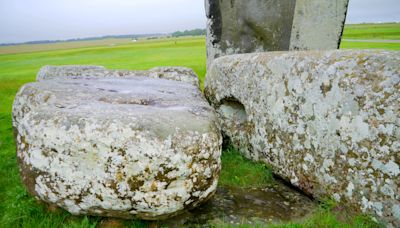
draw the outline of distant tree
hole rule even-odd
[[[191,30],[184,30],[183,32],[181,31],[177,31],[171,34],[173,38],[174,37],[189,36],[195,36],[204,35],[206,34],[206,30],[204,29],[195,29]]]

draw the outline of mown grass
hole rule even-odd
[[[167,39],[109,46],[85,47],[81,48],[50,51],[47,50],[29,53],[11,54],[0,54],[0,227],[93,227],[100,223],[100,218],[92,217],[75,217],[66,212],[50,213],[42,206],[38,205],[32,197],[28,196],[20,181],[17,165],[11,121],[11,109],[13,100],[18,88],[27,82],[34,81],[36,73],[44,65],[89,64],[105,66],[112,69],[147,69],[157,66],[184,66],[193,68],[203,82],[206,68],[205,45],[204,37],[197,37],[188,39],[172,40]],[[220,183],[224,185],[233,185],[245,187],[262,185],[272,181],[271,171],[265,165],[257,164],[245,159],[233,150],[229,149],[225,151],[222,158],[223,166]],[[283,225],[288,227],[343,227],[335,215],[330,209],[322,208],[321,213],[317,213],[314,217],[302,224],[293,224]],[[398,50],[400,44],[388,45],[373,43],[374,47]],[[139,221],[132,221],[125,224],[131,227],[141,227],[148,225]],[[369,227],[369,220],[361,218],[355,227]],[[358,47],[361,43],[348,43],[344,42],[343,47],[348,48]],[[369,48],[373,44],[364,44]],[[354,223],[345,223],[350,226]]]
[[[400,40],[400,23],[384,23],[380,24],[352,24],[346,25],[344,30],[343,37],[345,39],[379,39],[396,40]]]
[[[112,47],[112,46],[130,43],[132,39],[112,38],[114,39],[109,39],[89,40],[85,41],[63,42],[51,43],[37,44],[33,45],[29,44],[23,44],[8,46],[0,46],[0,54],[11,54],[20,53],[35,52],[44,51],[59,50],[68,49],[81,48],[99,46],[108,46]]]
[[[387,43],[363,42],[359,42],[343,41],[341,45],[341,48],[344,49],[376,49],[395,50],[400,50],[400,43]]]
[[[0,54],[8,54],[29,53],[49,51],[53,51],[71,49],[78,49],[82,48],[95,47],[114,48],[118,46],[125,45],[138,44],[139,46],[143,44],[159,43],[167,40],[177,42],[184,40],[192,39],[193,37],[187,36],[189,37],[178,37],[174,38],[162,37],[156,39],[152,39],[140,38],[137,42],[133,43],[131,39],[125,38],[112,38],[93,40],[80,41],[64,42],[48,43],[38,44],[20,44],[16,45],[0,46]]]

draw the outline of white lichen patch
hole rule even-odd
[[[79,79],[79,71],[74,73],[73,68],[57,68],[60,78],[52,74],[47,80],[46,71],[41,71],[42,82],[28,84],[22,87],[16,97],[13,108],[13,121],[16,133],[17,151],[23,181],[31,194],[46,202],[63,208],[74,214],[86,214],[126,218],[163,219],[194,207],[211,197],[216,190],[220,170],[221,136],[215,113],[207,103],[196,85],[174,80],[155,79],[147,77],[132,76],[121,78],[104,77],[100,74],[93,77],[86,72],[83,79]],[[93,70],[90,66],[87,70]]]
[[[205,95],[221,115],[220,122],[224,133],[247,157],[269,163],[277,174],[288,180],[305,191],[317,197],[332,197],[337,200],[369,213],[373,213],[393,224],[400,225],[397,208],[400,204],[400,170],[399,166],[400,130],[400,52],[378,51],[315,51],[313,52],[277,52],[226,56],[215,60],[208,72],[205,84]],[[234,100],[244,108],[247,121],[240,121],[223,114],[223,105],[226,99]]]

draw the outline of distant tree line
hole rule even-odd
[[[194,29],[192,30],[187,30],[181,31],[177,31],[171,34],[173,38],[174,37],[189,36],[193,36],[206,35],[206,29]]]
[[[137,39],[141,38],[152,39],[156,39],[162,37],[168,37],[173,36],[171,37],[191,36],[195,36],[206,35],[206,29],[194,29],[192,30],[178,31],[171,34],[161,34],[157,33],[153,34],[140,34],[118,35],[111,35],[95,37],[79,38],[72,39],[58,40],[43,40],[33,41],[18,43],[0,43],[0,46],[21,45],[22,44],[46,44],[51,43],[66,42],[85,41],[96,40],[112,38],[122,38]]]
[[[63,42],[67,42],[86,41],[97,40],[114,38],[118,39],[123,38],[136,39],[140,38],[153,37],[164,37],[167,35],[165,34],[160,34],[156,33],[158,34],[139,34],[119,35],[110,35],[95,37],[79,38],[60,40],[46,40],[32,41],[20,43],[0,43],[0,46],[20,45],[23,44],[45,44]]]

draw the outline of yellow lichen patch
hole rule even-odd
[[[153,181],[150,188],[152,192],[153,191],[154,192],[158,190],[158,186],[156,181]]]
[[[116,178],[117,182],[120,182],[124,180],[124,174],[123,173],[119,171],[119,172],[116,173]]]

